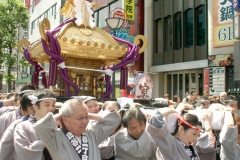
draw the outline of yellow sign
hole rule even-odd
[[[213,31],[213,47],[221,47],[226,46],[233,45],[234,40],[233,37],[233,24],[232,17],[234,14],[234,12],[232,8],[232,4],[230,1],[224,0],[216,0],[212,1],[212,12],[213,14],[212,19],[213,23],[212,27]]]
[[[234,41],[236,41],[233,38],[233,25],[231,24],[226,24],[228,25],[224,25],[213,27],[213,47],[231,46],[232,46]]]
[[[135,14],[134,8],[135,10],[135,1],[133,0],[125,0],[124,3],[124,7],[126,14],[128,20],[134,20],[134,14],[135,16],[134,12]]]

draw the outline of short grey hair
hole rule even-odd
[[[71,99],[66,101],[65,101],[61,108],[60,109],[59,114],[60,112],[60,115],[65,117],[69,117],[73,114],[72,105],[75,104],[80,104],[84,102],[79,99]]]

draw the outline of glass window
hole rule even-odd
[[[51,17],[52,15],[52,9],[51,7],[48,11],[48,16]]]
[[[205,35],[206,31],[205,33],[206,28],[205,21],[205,5],[201,5],[200,7],[196,8],[196,12],[195,10],[196,14],[195,12],[196,18],[195,18],[196,20],[196,45],[201,46],[205,44]]]
[[[185,90],[186,94],[189,94],[189,74],[185,74]]]
[[[185,19],[184,22],[184,32],[186,36],[184,37],[185,41],[184,47],[187,48],[189,48],[193,46],[193,9],[189,9],[185,11],[184,14]]]
[[[170,75],[167,75],[167,95],[168,93],[170,97],[172,94],[172,74],[168,74]]]
[[[178,96],[179,94],[180,98],[183,98],[182,91],[183,93],[183,75],[181,74],[179,74],[179,91]]]
[[[165,31],[164,36],[165,42],[164,47],[164,51],[168,51],[172,50],[172,25],[171,16],[167,16],[169,17],[165,17],[164,20],[164,27]]]
[[[174,74],[173,77],[173,96],[178,94],[178,74]]]
[[[106,28],[107,26],[106,21],[105,23],[105,19],[109,17],[108,13],[109,15],[108,7],[107,7],[103,9],[98,12],[99,14],[99,26],[97,27],[102,28]]]
[[[157,43],[156,48],[156,53],[158,53],[162,52],[163,43],[162,38],[163,38],[162,25],[162,19],[159,19],[157,22],[157,30],[156,39]]]
[[[32,23],[32,31],[35,27],[35,19]]]
[[[52,8],[52,15],[56,15],[56,6],[55,4]]]
[[[48,12],[45,12],[44,14],[44,18],[48,18]]]
[[[175,14],[174,17],[174,49],[176,50],[180,50],[182,47],[182,14],[183,13],[179,12]]]

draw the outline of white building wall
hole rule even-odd
[[[30,43],[31,43],[35,42],[41,38],[40,35],[38,27],[38,23],[35,24],[35,26],[33,26],[33,22],[37,20],[38,19],[44,18],[44,12],[45,14],[48,10],[48,14],[47,18],[49,19],[51,27],[51,30],[58,26],[60,23],[60,12],[59,12],[61,8],[61,1],[59,0],[42,0],[35,6],[33,5],[33,1],[31,1],[30,13],[29,28],[29,39]],[[56,10],[57,11],[53,12],[53,9],[56,4]],[[49,15],[50,11],[54,14]]]

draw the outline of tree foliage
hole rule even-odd
[[[7,76],[3,76],[5,77],[7,82],[8,82],[8,91],[12,90],[11,89],[11,83],[13,79],[12,77],[11,70],[17,63],[16,53],[14,53],[14,48],[16,48],[18,44],[18,33],[20,28],[24,28],[24,29],[28,28],[28,24],[29,14],[28,9],[26,8],[24,3],[20,0],[7,0],[3,1],[1,0],[0,3],[0,64],[4,62],[4,60],[7,67]]]

